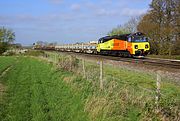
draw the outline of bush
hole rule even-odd
[[[25,54],[25,55],[32,56],[43,56],[45,54],[44,51],[36,50],[28,50]]]
[[[8,43],[4,42],[0,42],[0,55],[2,55],[8,48]]]
[[[63,57],[59,58],[58,63],[58,67],[64,70],[68,71],[72,71],[77,69],[79,61],[75,56],[70,56],[68,57]]]
[[[16,53],[12,51],[7,51],[2,54],[5,56],[11,56],[16,55]]]

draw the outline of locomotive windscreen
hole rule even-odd
[[[141,36],[132,36],[131,41],[134,42],[148,42],[148,41],[147,37]]]

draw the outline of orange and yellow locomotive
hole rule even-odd
[[[148,54],[150,47],[148,40],[148,38],[144,36],[144,34],[140,32],[136,32],[138,33],[128,34],[119,35],[107,36],[99,39],[97,46],[97,52],[101,54],[113,54],[123,56],[128,56],[135,57],[146,56]]]

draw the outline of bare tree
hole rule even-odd
[[[110,35],[124,34],[133,33],[137,31],[137,28],[138,24],[142,17],[140,16],[136,16],[138,17],[132,17],[129,21],[122,25],[117,26],[117,27],[112,29],[108,34],[108,35],[112,36]]]
[[[124,27],[127,31],[132,33],[137,32],[137,28],[138,24],[142,17],[143,16],[135,16],[137,17],[132,17],[128,22],[124,24]]]

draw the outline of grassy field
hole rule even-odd
[[[142,72],[125,68],[121,68],[117,66],[105,65],[104,70],[104,89],[100,91],[99,84],[99,66],[96,62],[90,61],[85,61],[86,78],[82,78],[82,64],[81,60],[73,59],[70,56],[58,55],[54,53],[48,53],[48,57],[41,59],[26,57],[21,57],[17,58],[13,57],[4,57],[0,58],[0,65],[5,65],[4,61],[9,60],[9,65],[13,65],[11,69],[7,73],[7,74],[0,78],[0,83],[6,86],[6,91],[3,97],[3,101],[0,106],[0,119],[5,120],[19,120],[32,120],[39,121],[43,120],[74,121],[84,121],[88,120],[95,121],[120,121],[159,120],[165,119],[170,121],[177,120],[180,114],[180,91],[179,84],[175,84],[170,80],[162,77],[161,88],[161,92],[162,94],[159,103],[158,113],[156,112],[157,106],[155,103],[156,79],[156,75],[151,73]],[[58,66],[52,62],[44,61],[45,59],[58,63]],[[61,68],[71,71],[71,72],[62,70]],[[16,62],[16,64],[12,63]]]
[[[84,121],[88,120],[87,114],[84,111],[83,105],[80,94],[77,93],[62,81],[63,77],[70,74],[62,72],[57,72],[51,66],[46,63],[38,61],[34,59],[28,58],[22,58],[17,59],[19,60],[16,65],[14,65],[7,75],[1,78],[1,82],[7,86],[7,91],[4,100],[7,100],[2,104],[0,106],[0,119],[7,121],[26,121],[30,120],[39,121],[44,121],[49,120],[56,121],[54,120],[61,121],[69,121],[67,120],[76,121]],[[4,58],[0,60],[0,66],[5,60]],[[10,58],[6,58],[7,60]]]

